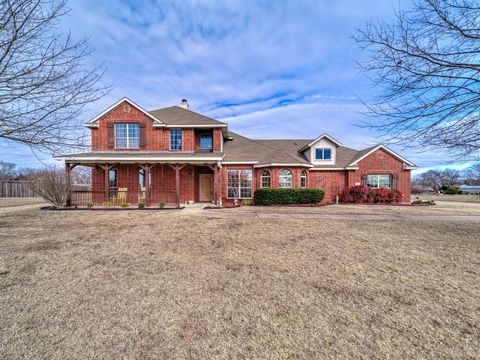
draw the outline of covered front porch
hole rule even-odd
[[[217,203],[221,201],[220,180],[220,170],[221,166],[219,162],[192,161],[186,162],[141,162],[122,161],[110,162],[65,160],[65,167],[68,178],[76,166],[87,166],[91,168],[92,176],[91,186],[87,189],[79,189],[71,185],[69,198],[67,202],[67,207],[90,207],[94,206],[115,207],[128,207],[132,206],[145,207],[174,207],[179,208],[181,204],[197,202],[210,202]]]

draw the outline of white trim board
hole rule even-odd
[[[255,168],[259,168],[270,167],[274,166],[277,167],[308,167],[310,168],[314,166],[309,164],[282,163],[269,163],[271,164],[254,165]]]
[[[132,161],[136,162],[143,161],[165,161],[169,162],[174,161],[208,161],[212,162],[221,161],[223,157],[193,157],[191,158],[183,157],[124,157],[120,158],[116,157],[55,157],[55,160],[60,161],[100,161],[104,162],[127,161]]]

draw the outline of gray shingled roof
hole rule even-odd
[[[180,106],[173,106],[165,108],[150,111],[148,112],[159,120],[167,125],[188,125],[192,126],[201,125],[215,125],[217,126],[226,124],[190,110]]]
[[[294,163],[303,164],[310,164],[305,157],[299,150],[304,146],[312,141],[311,139],[295,139],[273,140],[255,140],[249,139],[229,131],[229,135],[234,139],[224,143],[225,156],[224,161],[247,161],[258,162],[258,165],[271,163],[288,164]],[[334,168],[345,167],[365,153],[371,150],[371,147],[360,152],[350,148],[341,146],[336,149],[336,164],[332,165],[315,165],[314,168]]]

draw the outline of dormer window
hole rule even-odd
[[[140,125],[137,123],[127,123],[123,124],[115,124],[115,148],[120,149],[136,149],[140,148]]]
[[[182,150],[182,130],[180,129],[171,129],[170,132],[170,150]]]
[[[200,149],[205,150],[211,150],[213,146],[213,138],[211,133],[204,133],[200,134]]]
[[[315,151],[315,159],[318,160],[331,160],[331,148],[316,148]]]

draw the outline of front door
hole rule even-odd
[[[212,174],[200,174],[199,177],[199,201],[202,202],[208,202],[212,201],[213,187],[213,178]]]

